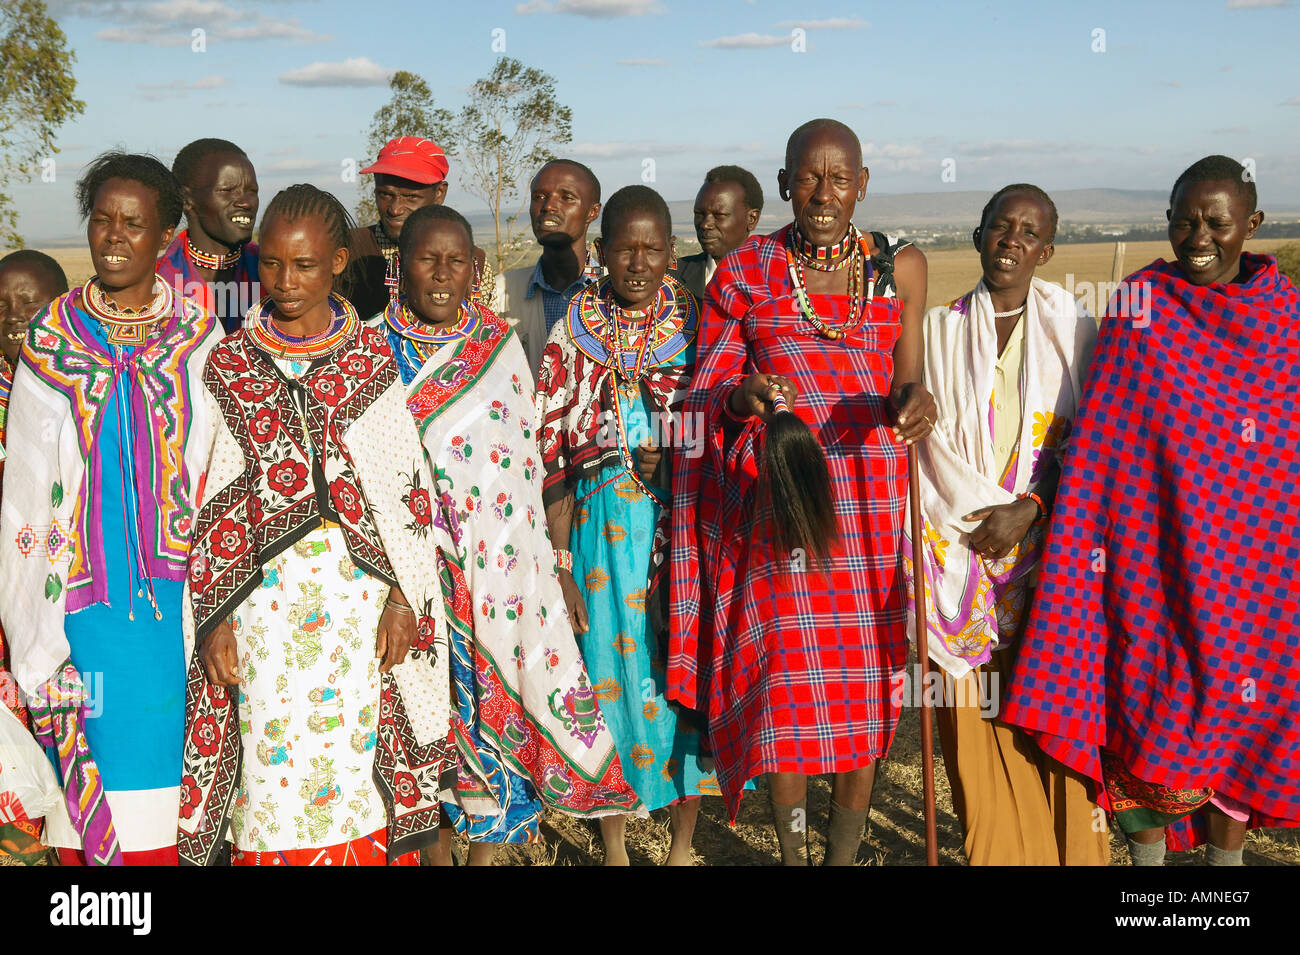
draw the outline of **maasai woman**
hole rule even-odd
[[[20,349],[30,321],[54,299],[68,291],[67,279],[61,267],[52,257],[35,250],[19,250],[0,259],[0,478],[3,474],[3,460],[6,453],[5,428],[11,387]],[[10,822],[0,822],[0,857],[6,854],[6,848],[23,858],[34,859],[46,851],[39,841],[39,820],[20,819]],[[24,725],[29,725],[26,708],[23,704],[18,686],[9,670],[3,631],[0,629],[0,706],[7,706]]]
[[[1075,414],[1096,334],[1095,321],[1062,287],[1034,278],[1035,268],[1051,260],[1058,213],[1049,196],[1033,185],[1015,184],[998,191],[987,204],[973,236],[984,274],[973,291],[925,315],[925,381],[937,403],[936,431],[919,449],[930,655],[949,675],[937,721],[956,814],[964,826],[966,858],[974,865],[1106,864],[1110,842],[1074,804],[1092,807],[1084,780],[1043,755],[1022,732],[999,721],[1001,687],[1008,677],[1032,592],[1032,583],[1059,474],[1059,462]],[[905,542],[906,568],[911,587],[913,542]]]
[[[309,185],[295,185],[275,196],[262,219],[259,275],[269,297],[250,310],[243,329],[216,347],[204,373],[205,399],[218,424],[189,570],[194,626],[186,635],[199,644],[190,662],[181,822],[181,860],[206,864],[229,825],[235,865],[348,865],[417,864],[419,849],[436,838],[438,778],[446,749],[449,699],[445,627],[431,543],[430,478],[395,363],[381,331],[363,327],[348,302],[331,289],[348,264],[349,216],[336,198]]]
[[[605,727],[569,624],[543,516],[541,471],[535,431],[534,392],[522,346],[507,323],[473,300],[473,237],[467,220],[446,206],[429,206],[413,212],[402,229],[403,297],[384,314],[386,330],[408,389],[408,402],[435,470],[435,485],[430,491],[440,538],[438,555],[449,621],[458,716],[453,722],[461,769],[449,815],[458,830],[469,835],[469,864],[490,864],[496,844],[537,840],[543,801],[564,813],[589,816],[638,808],[640,800],[624,780],[613,738]],[[435,862],[451,864],[451,831],[441,830]]]
[[[916,248],[902,248],[882,234],[860,234],[851,222],[856,202],[865,196],[868,178],[857,136],[840,122],[814,119],[792,133],[778,180],[781,198],[791,200],[794,222],[770,236],[752,238],[721,263],[710,285],[701,340],[704,357],[687,405],[686,420],[702,420],[703,458],[678,463],[679,492],[674,516],[673,639],[669,670],[670,697],[706,712],[723,791],[733,820],[745,780],[766,772],[784,862],[806,865],[806,776],[834,772],[826,864],[852,865],[865,829],[875,765],[888,751],[898,717],[890,682],[906,662],[903,579],[898,571],[905,479],[905,445],[925,437],[934,422],[934,402],[920,381],[926,261]],[[804,552],[777,552],[771,541],[771,504],[755,504],[755,482],[778,389],[816,435],[828,461],[840,544],[821,565]]]
[[[182,148],[173,162],[173,172],[183,190],[187,229],[179,232],[158,263],[158,271],[175,291],[199,302],[215,315],[227,333],[237,330],[247,309],[262,297],[257,281],[257,245],[250,241],[259,204],[257,178],[251,163],[241,148],[225,139],[198,139]]]
[[[537,401],[545,479],[543,494],[552,541],[569,542],[569,548],[557,551],[562,589],[583,656],[630,781],[649,810],[670,805],[674,833],[667,864],[687,866],[700,795],[717,793],[716,779],[697,726],[664,699],[664,670],[667,551],[671,505],[671,469],[661,431],[679,415],[694,361],[698,306],[688,291],[666,273],[673,263],[670,213],[661,196],[645,186],[629,186],[616,192],[604,206],[598,250],[609,277],[574,296],[567,315],[551,331],[539,371]],[[629,863],[624,842],[625,816],[601,819],[607,865]]]
[[[53,301],[31,324],[15,379],[7,431],[10,447],[23,449],[7,458],[0,526],[0,617],[5,621],[15,675],[28,696],[37,737],[57,751],[71,820],[49,817],[46,839],[62,849],[83,849],[86,862],[174,863],[184,717],[184,655],[181,628],[182,581],[211,431],[199,394],[203,360],[221,335],[213,318],[198,304],[178,297],[154,271],[158,250],[170,239],[181,212],[181,192],[171,173],[153,157],[110,152],[92,162],[76,189],[97,277]],[[74,863],[79,853],[60,851],[61,859]]]
[[[1104,788],[1099,801],[1126,836],[1134,865],[1162,865],[1166,851],[1207,843],[1207,864],[1240,866],[1247,827],[1300,825],[1300,660],[1296,653],[1300,493],[1300,292],[1279,272],[1274,258],[1242,251],[1262,221],[1253,177],[1233,158],[1211,155],[1182,172],[1171,190],[1168,233],[1175,261],[1156,261],[1122,282],[1103,317],[1082,405],[1071,436],[1035,603],[1004,706],[1005,722],[1028,729],[1047,753]]]

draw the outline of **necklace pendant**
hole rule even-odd
[[[837,329],[827,329],[825,334],[828,339],[833,340],[837,340],[842,338],[844,333]]]

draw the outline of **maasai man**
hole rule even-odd
[[[191,142],[179,151],[171,168],[183,191],[187,229],[180,231],[157,263],[158,273],[173,286],[174,293],[194,299],[214,314],[227,334],[238,328],[246,311],[262,297],[257,280],[257,244],[250,241],[259,206],[257,176],[243,149],[226,140],[207,138]]]
[[[380,330],[363,327],[350,304],[331,288],[347,267],[350,217],[336,198],[309,185],[294,185],[274,197],[262,221],[259,276],[269,296],[251,310],[242,329],[215,348],[204,374],[204,401],[218,423],[188,571],[193,612],[186,643],[198,645],[189,667],[180,842],[182,862],[205,865],[230,826],[234,865],[357,865],[418,864],[418,850],[437,838],[439,774],[444,764],[450,701],[444,615],[430,535],[429,473],[391,351]]]
[[[1294,630],[1300,583],[1292,568],[1300,551],[1300,417],[1300,294],[1279,272],[1274,258],[1241,251],[1262,221],[1253,180],[1236,160],[1214,155],[1194,163],[1174,182],[1167,228],[1175,261],[1160,260],[1128,277],[1115,293],[1101,327],[1083,402],[1073,430],[1034,607],[1007,697],[1005,721],[1029,729],[1046,752],[1103,787],[1101,803],[1127,837],[1134,865],[1162,865],[1166,846],[1181,850],[1208,841],[1207,864],[1239,865],[1246,827],[1300,825],[1300,676]]]
[[[431,495],[452,652],[452,669],[458,712],[452,731],[459,750],[460,771],[449,821],[470,840],[469,864],[490,864],[497,844],[538,840],[543,801],[564,814],[592,816],[638,809],[641,802],[624,779],[614,742],[601,716],[569,623],[543,516],[542,477],[535,430],[534,390],[517,336],[485,306],[473,300],[473,236],[468,221],[446,206],[429,206],[412,213],[402,231],[403,297],[386,311],[384,322],[435,477]],[[452,830],[441,828],[434,863],[451,865]]]
[[[709,170],[694,202],[694,224],[697,238],[702,249],[700,253],[680,259],[674,275],[702,302],[707,284],[711,280],[719,262],[747,240],[757,226],[762,211],[763,195],[761,187],[752,173],[738,166],[722,165]]]
[[[694,297],[666,273],[673,260],[670,213],[664,199],[646,186],[628,186],[615,193],[604,208],[598,252],[610,276],[573,297],[567,318],[555,326],[545,350],[538,381],[537,402],[545,476],[543,496],[552,541],[569,545],[556,550],[565,602],[601,707],[614,736],[625,773],[649,810],[670,806],[673,834],[668,865],[691,865],[690,847],[701,795],[717,793],[717,781],[696,723],[665,700],[666,607],[672,471],[663,433],[678,417],[693,367],[698,314]],[[629,864],[624,841],[625,815],[600,820],[607,865]]]
[[[1058,216],[1054,203],[1041,189],[1023,182],[1000,189],[986,205],[973,236],[984,274],[977,287],[949,304],[931,309],[925,316],[925,383],[937,403],[936,431],[919,447],[930,656],[948,675],[937,721],[956,814],[964,827],[966,858],[974,865],[1106,864],[1109,846],[1107,834],[1088,825],[1091,802],[1084,780],[1043,755],[1024,734],[998,720],[1002,686],[1009,674],[1032,592],[1032,580],[1059,476],[1059,464],[1076,410],[1096,334],[1096,322],[1062,287],[1034,278],[1035,269],[1051,260]],[[914,542],[904,544],[910,588]]]
[[[65,862],[174,864],[184,718],[184,655],[181,622],[183,578],[212,429],[200,399],[202,364],[221,335],[215,320],[198,304],[181,297],[154,271],[159,249],[171,239],[182,210],[182,192],[169,170],[151,156],[107,153],[92,162],[76,187],[96,277],[54,301],[31,323],[15,377],[7,431],[10,447],[23,449],[6,461],[0,525],[0,618],[6,622],[13,670],[28,698],[36,736],[57,754],[70,818],[48,817],[46,838]]]
[[[745,781],[766,772],[783,862],[806,866],[806,779],[809,774],[834,773],[826,864],[852,865],[864,833],[876,761],[887,753],[899,715],[890,687],[905,663],[904,585],[898,562],[906,480],[905,445],[922,439],[932,428],[935,404],[921,381],[926,262],[922,254],[879,233],[861,234],[851,223],[856,203],[865,196],[868,178],[857,136],[840,122],[819,118],[792,133],[778,180],[781,198],[791,202],[795,221],[772,235],[752,238],[721,262],[708,290],[701,337],[702,360],[686,406],[686,422],[701,421],[703,457],[695,462],[679,456],[673,529],[672,638],[668,675],[670,699],[706,712],[721,785],[733,821]],[[756,478],[778,389],[817,437],[829,464],[839,544],[821,566],[804,553],[777,552],[771,543],[771,504],[755,505]]]
[[[574,160],[558,159],[544,164],[530,183],[530,218],[532,231],[542,250],[536,264],[504,272],[501,315],[515,327],[535,375],[551,331],[567,313],[570,299],[602,276],[601,264],[587,245],[587,229],[600,213],[600,183],[588,167]]]
[[[35,250],[19,250],[0,259],[0,400],[0,479],[3,474],[3,456],[6,452],[5,425],[14,371],[29,322],[54,299],[68,291],[68,282],[62,269],[52,257]],[[39,820],[19,819],[9,822],[0,822],[0,856],[6,855],[5,846],[21,857],[31,859],[44,854],[45,848],[39,841]],[[9,670],[3,630],[0,630],[0,706],[7,706],[24,725],[29,725],[26,708],[23,704],[18,686]]]
[[[397,246],[401,230],[407,217],[416,209],[444,203],[448,188],[449,163],[442,148],[430,140],[409,136],[389,141],[380,152],[375,163],[359,171],[364,174],[374,174],[374,199],[380,220],[373,225],[356,229],[352,233],[353,250],[358,258],[354,271],[355,279],[348,297],[364,321],[383,312],[400,294],[401,264]],[[495,305],[496,278],[483,249],[474,249],[475,294],[491,307]]]

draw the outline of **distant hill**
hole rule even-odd
[[[973,227],[989,197],[988,191],[957,191],[895,194],[868,193],[855,218],[858,225],[889,231]],[[1134,226],[1163,223],[1168,194],[1154,190],[1077,189],[1051,192],[1062,223],[1068,225],[1099,225]],[[693,199],[669,201],[675,232],[681,241],[694,245]],[[760,232],[772,232],[789,221],[789,205],[780,202],[773,189],[759,227]],[[494,244],[495,230],[491,217],[486,212],[468,213],[478,246],[485,248]],[[65,236],[33,241],[33,247],[77,246],[84,243],[84,238]],[[1300,217],[1300,208],[1266,207],[1270,220]],[[526,210],[520,222],[527,231]]]

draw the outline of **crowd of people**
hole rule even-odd
[[[76,188],[95,276],[74,289],[52,257],[27,249],[0,259],[0,626],[0,682],[9,711],[45,749],[64,798],[43,820],[16,816],[0,827],[0,848],[29,857],[53,847],[64,865],[451,865],[463,836],[468,864],[492,864],[498,845],[539,841],[546,811],[597,819],[607,865],[627,864],[627,817],[670,811],[669,865],[689,865],[701,798],[720,797],[730,820],[763,778],[783,864],[809,865],[808,777],[832,776],[824,864],[853,865],[865,835],[877,765],[890,751],[904,701],[909,633],[923,632],[943,678],[936,723],[970,864],[1107,864],[1114,825],[1138,866],[1204,843],[1207,864],[1239,864],[1248,827],[1300,825],[1300,666],[1296,653],[1300,490],[1300,296],[1270,257],[1242,251],[1262,220],[1253,179],[1230,158],[1206,156],[1175,178],[1168,205],[1172,255],[1132,274],[1099,318],[1035,272],[1052,258],[1059,213],[1047,192],[1023,182],[997,190],[972,228],[983,276],[969,293],[926,311],[926,256],[906,240],[853,225],[869,181],[858,137],[841,122],[817,118],[791,133],[776,185],[790,222],[769,235],[756,234],[765,194],[752,173],[731,164],[709,170],[694,202],[699,254],[678,258],[668,203],[644,184],[605,197],[593,171],[570,158],[547,161],[528,184],[537,261],[496,276],[467,219],[447,205],[449,161],[438,145],[415,136],[389,141],[371,167],[378,222],[358,228],[335,195],[301,183],[261,204],[254,164],[234,142],[204,138],[182,148],[169,169],[152,156],[110,151],[89,164]],[[909,451],[919,460],[923,540],[912,540],[906,520]],[[781,527],[820,516],[824,533],[793,549]]]

